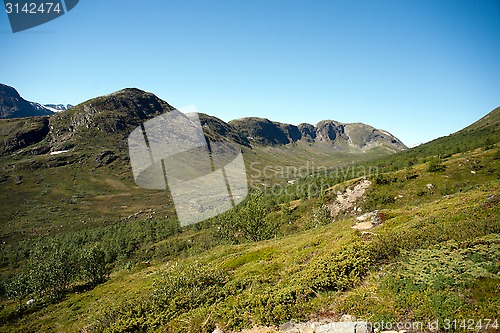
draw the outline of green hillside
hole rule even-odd
[[[243,204],[219,216],[186,228],[180,228],[176,221],[171,200],[164,191],[144,191],[135,186],[123,151],[106,142],[88,141],[93,149],[84,149],[77,131],[68,141],[59,139],[72,131],[58,133],[7,155],[1,161],[3,194],[0,208],[2,244],[1,259],[2,295],[0,315],[1,331],[72,332],[212,332],[217,325],[229,331],[261,324],[267,325],[324,316],[336,319],[347,313],[373,322],[388,321],[395,322],[500,318],[500,255],[500,167],[498,108],[485,118],[457,133],[388,157],[385,150],[373,150],[368,154],[332,154],[324,144],[309,146],[307,141],[292,145],[243,147],[246,163],[257,188]],[[31,153],[41,147],[69,148],[55,144],[71,142],[76,149],[57,155]],[[370,185],[351,205],[339,205],[339,199],[354,191],[362,183]],[[370,230],[353,229],[363,214],[371,212],[376,222]],[[110,133],[115,133],[118,125],[133,126],[118,115],[109,122]],[[231,128],[212,120],[236,139],[243,140]],[[317,163],[301,170],[297,167],[308,161]]]

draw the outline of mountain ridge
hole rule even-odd
[[[228,140],[249,148],[260,146],[282,146],[302,142],[312,145],[324,145],[332,151],[361,152],[381,146],[390,153],[407,149],[401,141],[387,132],[362,123],[345,124],[337,121],[325,120],[315,125],[304,123],[295,125],[273,121],[265,118],[251,117],[241,118],[226,122],[214,116],[200,113],[200,119],[207,137],[219,140]],[[152,93],[135,88],[125,88],[106,95],[93,98],[68,109],[48,115],[50,130],[41,132],[46,134],[45,147],[39,151],[63,150],[77,146],[83,142],[94,142],[99,145],[107,145],[98,143],[97,138],[108,142],[110,133],[114,133],[119,141],[123,141],[130,132],[145,121],[175,108]],[[36,140],[27,140],[2,150],[11,152],[41,141],[37,134]],[[18,136],[12,127],[3,131],[8,136]],[[122,143],[111,140],[114,144],[118,144],[121,150],[126,150]],[[26,123],[38,123],[38,120],[22,120]],[[14,140],[8,139],[3,142],[11,142]]]
[[[0,119],[24,118],[34,116],[48,116],[61,111],[66,110],[74,106],[68,104],[67,105],[61,104],[43,104],[36,102],[26,100],[20,96],[19,92],[13,87],[0,83]]]

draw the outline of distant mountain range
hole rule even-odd
[[[72,107],[72,105],[52,104],[43,105],[39,103],[28,101],[22,98],[15,88],[4,84],[0,84],[0,118],[18,118],[34,116],[42,116],[51,115],[57,112],[66,110]]]
[[[276,122],[261,118],[249,117],[230,121],[229,125],[233,126],[236,130],[248,139],[250,143],[262,145],[284,145],[301,141],[311,144],[316,143],[325,143],[334,145],[338,147],[347,147],[366,150],[383,145],[396,151],[403,150],[407,148],[401,141],[386,131],[376,129],[371,126],[361,123],[349,123],[347,124],[332,120],[324,120],[315,125],[303,123],[296,126],[294,125]]]
[[[32,119],[25,122],[35,124],[22,126],[23,135],[18,134],[19,126],[13,124],[12,133],[6,133],[7,127],[2,132],[12,139],[4,139],[5,145],[3,152],[16,150],[44,140],[45,146],[41,151],[59,149],[84,145],[99,138],[105,143],[116,142],[109,137],[115,137],[119,142],[123,141],[132,130],[146,120],[175,108],[153,94],[134,88],[129,88],[89,100],[74,107],[70,105],[43,105],[24,100],[14,88],[4,85],[0,85],[0,117],[5,118],[20,118],[32,116],[51,116],[47,119]],[[298,144],[305,146],[321,146],[325,151],[361,152],[382,146],[387,153],[399,151],[407,148],[401,141],[386,131],[377,129],[362,123],[345,124],[334,120],[324,120],[315,125],[305,123],[296,125],[281,123],[262,118],[251,117],[233,120],[228,123],[210,115],[200,114],[200,120],[207,136],[219,140],[228,140],[247,147],[275,147]],[[37,135],[29,135],[28,131],[35,131]],[[25,140],[17,140],[21,136]]]
[[[70,104],[65,105],[63,104],[46,104],[42,106],[44,107],[55,113],[62,111],[65,111],[74,106]]]

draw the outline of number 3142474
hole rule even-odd
[[[55,3],[49,2],[43,3],[5,3],[6,9],[7,14],[13,14],[11,13],[17,14],[21,13],[30,14],[44,14],[57,13],[59,14],[62,10],[59,2]]]

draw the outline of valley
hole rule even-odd
[[[288,125],[260,118],[244,118],[227,123],[208,115],[199,115],[207,138],[235,143],[243,152],[251,195],[238,207],[200,223],[180,228],[169,191],[140,189],[133,181],[126,140],[129,132],[144,121],[174,108],[151,93],[133,88],[98,97],[48,117],[19,118],[0,121],[0,180],[3,192],[0,206],[1,276],[0,327],[4,332],[213,332],[216,327],[232,333],[261,324],[270,332],[289,322],[325,319],[340,320],[346,314],[371,322],[425,322],[490,318],[500,318],[499,288],[500,256],[500,109],[496,109],[473,124],[453,134],[410,149],[388,133],[363,124],[345,124],[330,120],[314,125]],[[372,224],[356,228],[367,213],[372,217]],[[356,187],[364,189],[359,195],[348,196]]]

